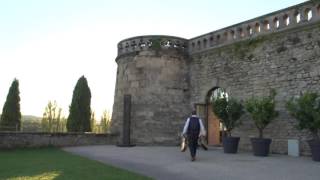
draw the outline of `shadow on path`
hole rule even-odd
[[[312,161],[310,157],[291,157],[283,155],[272,155],[268,157],[257,157],[248,153],[228,154],[224,154],[222,150],[218,149],[210,149],[207,151],[199,150],[197,154],[197,159],[194,163],[190,161],[189,152],[180,152],[178,147],[145,146],[126,148],[107,145],[105,146],[96,146],[70,147],[62,148],[66,151],[83,156],[109,164],[136,172],[152,177],[159,180],[191,180],[195,179],[208,180],[283,180],[318,180],[320,176],[320,163]]]

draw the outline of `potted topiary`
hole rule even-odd
[[[299,97],[297,98],[291,98],[286,104],[286,106],[290,114],[298,121],[297,128],[301,130],[305,129],[309,130],[313,137],[313,139],[309,140],[308,143],[310,147],[312,155],[312,159],[315,161],[320,161],[320,139],[319,135],[320,129],[320,95],[317,93],[306,92]]]
[[[225,94],[224,96],[214,98],[212,101],[212,110],[217,117],[219,118],[225,129],[225,133],[223,135],[222,141],[225,154],[226,153],[237,153],[239,140],[240,140],[240,137],[232,137],[231,132],[231,131],[241,123],[240,118],[242,114],[244,114],[243,106],[241,103],[234,99],[228,99]]]
[[[274,99],[276,94],[275,90],[271,90],[269,96],[267,97],[259,98],[253,97],[245,102],[245,107],[251,116],[253,121],[259,132],[259,137],[257,138],[251,138],[251,140],[253,151],[255,156],[268,156],[271,142],[272,140],[268,138],[264,138],[263,134],[263,130],[267,127],[272,120],[278,116],[278,111],[275,110],[275,101]]]

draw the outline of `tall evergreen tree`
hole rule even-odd
[[[73,92],[73,95],[71,104],[69,108],[69,116],[67,120],[67,128],[68,132],[90,132],[91,130],[90,122],[91,112],[90,104],[91,102],[91,93],[86,78],[83,76],[78,80]]]
[[[0,121],[0,126],[1,130],[8,131],[14,131],[19,130],[20,132],[21,124],[21,118],[20,105],[19,86],[19,81],[16,79],[14,79],[9,90],[6,101],[3,107],[2,113]]]

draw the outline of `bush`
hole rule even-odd
[[[275,101],[274,99],[276,94],[275,90],[271,90],[270,94],[268,97],[256,98],[258,97],[253,97],[245,102],[245,107],[246,109],[250,114],[253,120],[255,125],[257,128],[259,132],[259,138],[263,138],[263,130],[269,125],[272,120],[278,116],[278,111],[275,110]]]
[[[297,128],[301,130],[305,129],[309,130],[312,134],[314,139],[316,140],[320,140],[319,134],[318,134],[320,127],[320,95],[317,93],[306,92],[299,97],[297,98],[292,98],[286,103],[286,107],[290,114],[292,116],[298,121]]]
[[[220,120],[226,129],[226,132],[227,136],[231,136],[231,131],[236,127],[241,124],[240,118],[243,114],[244,113],[243,109],[243,105],[239,102],[237,100],[233,99],[228,100],[226,96],[222,96],[224,97],[220,97],[213,99],[212,104],[212,110],[214,113]]]

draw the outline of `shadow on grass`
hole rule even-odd
[[[113,180],[128,179],[136,180],[152,179],[131,172],[110,166],[78,156],[70,154],[61,150],[54,148],[45,148],[41,149],[24,149],[0,151],[0,179],[20,180],[23,179],[44,179],[48,180],[53,179],[57,180],[88,179],[108,179]]]

